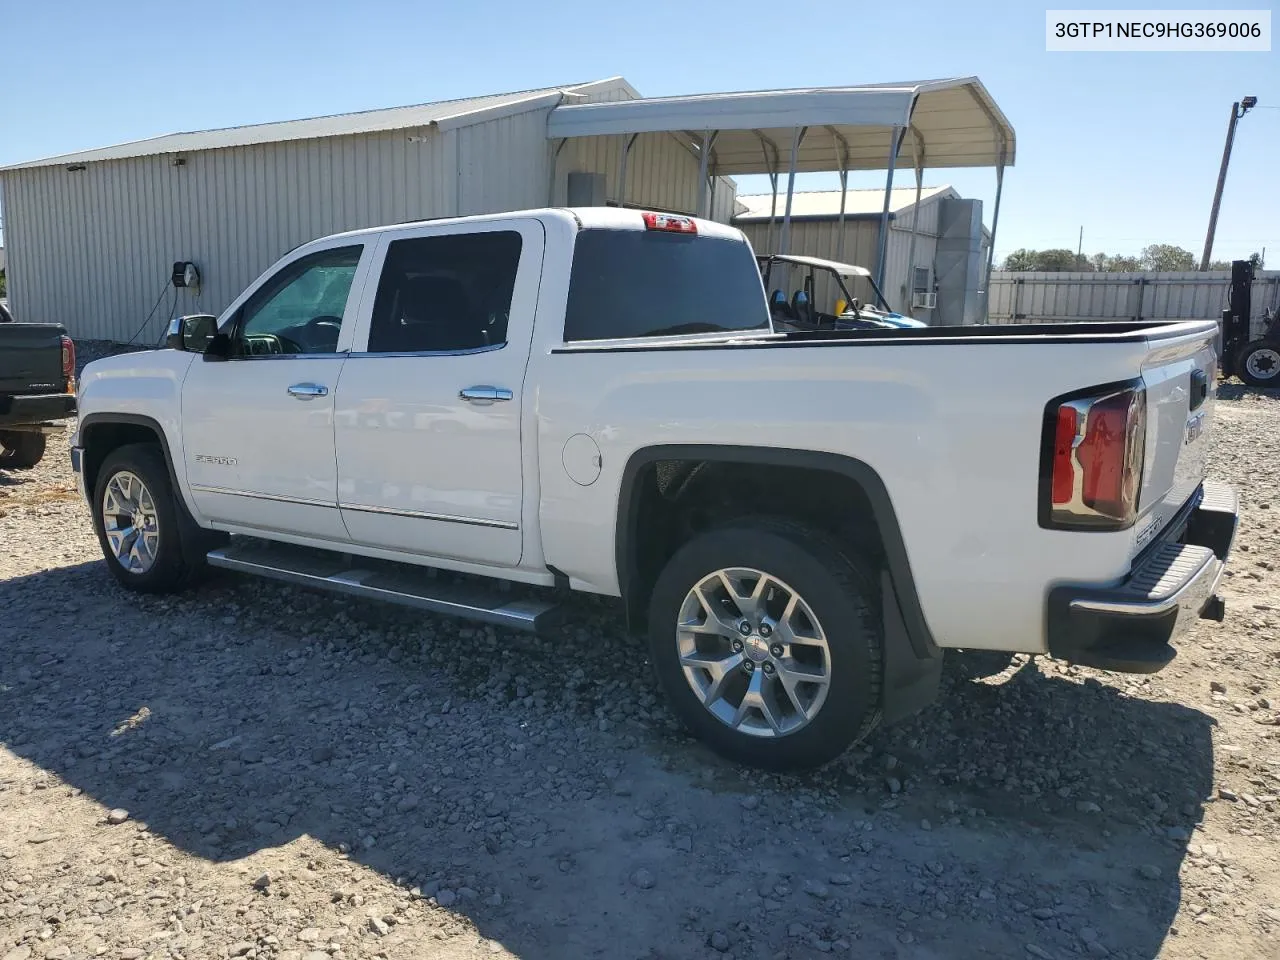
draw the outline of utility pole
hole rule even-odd
[[[1077,265],[1078,267],[1082,266],[1083,225],[1080,226],[1077,254]]]
[[[1257,98],[1252,95],[1232,104],[1230,117],[1221,165],[1211,210],[1205,244],[1199,270],[1207,271],[1211,255],[1222,196],[1231,155],[1235,132],[1238,120],[1257,104]]]

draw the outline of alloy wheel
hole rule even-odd
[[[690,687],[708,712],[731,728],[749,736],[776,737],[794,733],[811,723],[823,706],[831,683],[831,660],[827,637],[812,609],[794,588],[764,571],[748,568],[719,569],[702,578],[687,594],[681,606],[676,627],[676,640],[681,668]]]

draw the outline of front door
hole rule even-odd
[[[335,419],[341,513],[352,541],[433,557],[514,566],[521,560],[522,461],[521,442],[524,374],[529,355],[544,243],[542,224],[534,219],[416,228],[386,235],[384,261],[371,305],[364,312],[338,391]]]
[[[348,539],[338,509],[333,415],[335,394],[351,337],[358,298],[350,295],[362,261],[374,245],[347,242],[305,252],[285,264],[253,290],[222,329],[232,337],[232,357],[221,361],[206,359],[193,362],[182,389],[182,419],[187,478],[196,507],[206,519],[228,526],[344,542]]]

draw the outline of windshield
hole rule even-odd
[[[743,241],[656,231],[588,229],[579,232],[575,246],[563,339],[573,341],[770,330],[769,319],[760,276],[749,246]]]

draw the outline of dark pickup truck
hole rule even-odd
[[[0,469],[29,469],[43,458],[47,435],[65,430],[60,421],[75,414],[75,347],[62,325],[10,322],[0,323]]]

